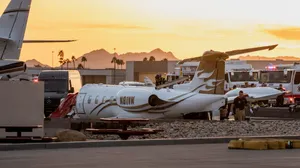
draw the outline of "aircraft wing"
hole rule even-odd
[[[78,40],[23,40],[23,43],[59,43],[74,42]],[[0,37],[0,41],[6,41],[11,40],[11,39],[4,37]]]
[[[263,50],[269,49],[267,50],[272,50],[278,46],[278,44],[274,45],[272,45],[259,47],[249,48],[234,50],[224,52],[223,54],[225,54],[229,56],[233,56],[235,55],[247,53],[252,52]],[[185,59],[183,60],[178,62],[177,64],[181,64],[185,62],[199,62],[202,56],[198,56],[200,57],[196,57]],[[223,52],[213,52],[210,54],[204,56],[209,56],[215,54],[219,54]]]
[[[23,43],[59,43],[74,42],[78,40],[23,40]]]
[[[266,94],[247,94],[246,99],[247,97],[247,100],[251,102],[256,101],[258,101],[265,100],[278,98],[276,97],[284,93],[283,91],[282,93]],[[234,99],[238,96],[230,96],[232,97],[228,97],[228,103],[233,103]]]

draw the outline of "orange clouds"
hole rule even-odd
[[[279,38],[281,38],[287,40],[300,40],[300,27],[285,27],[287,28],[273,29],[265,29],[264,32],[266,32]]]

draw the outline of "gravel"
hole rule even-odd
[[[284,121],[280,120],[272,121],[207,121],[200,120],[196,121],[179,121],[169,122],[151,123],[146,125],[140,128],[147,128],[160,129],[165,130],[156,134],[140,136],[130,136],[129,139],[151,139],[174,138],[186,138],[209,137],[213,137],[236,136],[254,136],[277,135],[300,135],[300,121]],[[92,135],[88,132],[84,132],[88,139],[112,140],[116,140],[120,139],[118,135]],[[137,127],[132,129],[139,129]]]

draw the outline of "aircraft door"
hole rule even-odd
[[[86,93],[79,93],[77,96],[76,104],[77,114],[82,115],[86,115],[84,107],[84,102],[86,95]]]

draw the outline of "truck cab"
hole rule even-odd
[[[253,84],[256,86],[260,83],[258,82],[259,78],[259,70],[255,70],[253,69],[251,64],[248,64],[244,61],[237,60],[239,61],[237,61],[233,60],[229,60],[231,61],[227,61],[225,65],[225,88],[224,86],[225,92],[228,91],[233,88],[234,85],[238,87],[243,87],[247,81],[249,85]]]
[[[75,93],[79,92],[79,91],[82,86],[82,81],[81,76],[78,70],[45,70],[39,73],[38,81],[43,81],[44,83],[44,111],[45,117],[48,117],[51,113],[55,111],[58,106],[59,106],[62,99],[66,97],[69,93]]]
[[[275,65],[267,66],[266,69],[261,71],[260,74],[261,74],[260,81],[261,85],[263,83],[267,84],[268,87],[277,88],[278,88],[281,83],[283,87],[283,88],[290,93],[285,94],[284,104],[287,105],[295,104],[295,103],[299,104],[300,102],[300,69],[299,65],[295,64],[293,65]]]

